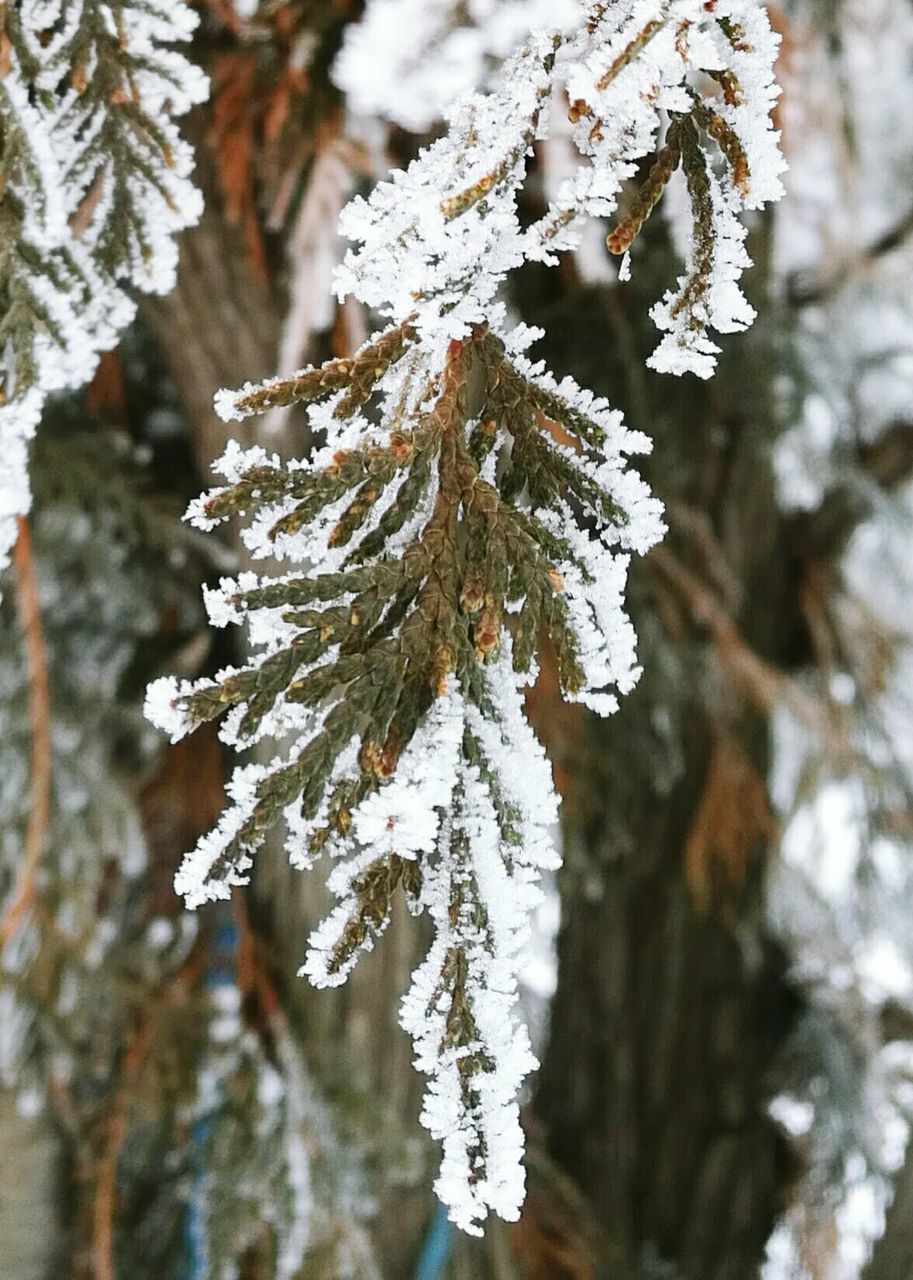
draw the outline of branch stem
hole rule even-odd
[[[14,934],[35,896],[35,882],[46,844],[51,812],[52,755],[50,723],[50,695],[46,651],[42,628],[30,532],[26,519],[19,517],[18,534],[12,557],[16,578],[17,611],[23,636],[28,682],[29,718],[31,737],[30,766],[30,806],[22,857],[11,893],[0,920],[0,946],[5,945]]]

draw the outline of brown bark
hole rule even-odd
[[[760,335],[726,362],[711,387],[630,375],[628,385],[658,444],[650,481],[669,507],[670,533],[654,562],[635,567],[632,594],[645,676],[610,722],[590,721],[561,767],[566,783],[558,985],[535,1107],[552,1155],[586,1193],[610,1238],[605,1274],[637,1280],[668,1274],[684,1280],[747,1280],[758,1275],[765,1243],[786,1200],[794,1170],[781,1136],[766,1114],[779,1054],[796,1008],[782,957],[764,921],[764,875],[777,838],[765,797],[772,703],[784,693],[801,630],[794,567],[783,553],[771,460],[770,365]],[[589,346],[620,350],[615,309],[602,307],[609,329],[588,331]],[[616,401],[627,380],[622,367],[609,390]]]
[[[221,206],[203,133],[203,119],[199,116],[187,133],[195,139],[198,158],[197,175],[205,197],[205,210],[199,224],[182,234],[177,285],[167,297],[145,300],[142,312],[154,333],[182,403],[204,479],[208,477],[210,463],[220,455],[229,438],[254,439],[256,429],[244,424],[224,424],[213,411],[213,395],[222,387],[239,386],[249,379],[259,380],[275,372],[281,325],[279,303],[248,257],[241,228],[229,222]]]
[[[712,759],[712,731],[700,705],[691,705],[680,742],[685,766],[672,790],[662,795],[635,764],[629,784],[618,787],[602,727],[590,729],[587,797],[568,818],[559,981],[537,1108],[550,1133],[552,1153],[590,1196],[632,1276],[649,1275],[648,1262],[673,1264],[684,1280],[744,1280],[756,1274],[766,1239],[785,1200],[787,1168],[779,1135],[764,1114],[778,1048],[789,1024],[790,1002],[782,961],[762,928],[762,863],[757,843],[741,889],[722,888],[711,911],[702,911],[687,880],[684,852]],[[632,729],[633,712],[614,726],[620,735]]]

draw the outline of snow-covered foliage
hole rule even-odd
[[[306,1273],[376,1279],[378,1273],[365,1238],[362,1223],[368,1204],[354,1168],[339,1149],[331,1119],[285,1024],[277,1018],[269,1054],[257,1034],[243,1023],[241,994],[231,972],[216,971],[209,984],[208,1044],[198,1073],[190,1168],[192,1183],[188,1208],[189,1274],[196,1280],[238,1280],[240,1259],[269,1266],[274,1280],[297,1280]]]
[[[343,213],[342,228],[354,244],[338,274],[338,288],[381,315],[389,326],[352,356],[215,398],[226,420],[307,402],[318,449],[312,458],[284,465],[261,450],[231,446],[216,466],[226,483],[192,504],[188,518],[205,530],[237,514],[248,519],[242,537],[253,559],[277,557],[302,567],[279,576],[242,575],[207,593],[212,623],[248,623],[255,655],[247,665],[195,683],[160,680],[148,690],[147,714],[175,738],[227,711],[221,737],[241,749],[268,737],[282,742],[282,755],[237,769],[228,787],[233,804],[185,861],[175,881],[191,907],[227,896],[249,877],[254,855],[282,817],[292,864],[307,868],[322,851],[336,859],[329,883],[340,904],[312,936],[304,970],[318,986],[340,983],[386,927],[397,886],[413,911],[429,913],[435,938],[403,1004],[402,1023],[415,1039],[417,1066],[430,1077],[422,1119],[445,1149],[438,1190],[460,1227],[476,1233],[489,1210],[516,1219],[524,1196],[517,1089],[535,1061],[515,1012],[517,976],[541,869],[555,864],[550,837],[557,806],[548,765],[524,717],[523,690],[536,678],[538,646],[547,636],[565,695],[607,715],[638,678],[633,629],[623,607],[629,557],[646,552],[663,533],[660,506],[627,461],[650,447],[607,403],[523,355],[537,333],[509,325],[499,292],[506,275],[527,261],[553,262],[576,243],[587,218],[615,215],[624,184],[652,154],[653,169],[608,240],[612,252],[626,252],[673,171],[683,167],[693,207],[694,234],[686,274],[654,313],[666,336],[654,361],[659,368],[708,376],[716,350],[707,330],[731,331],[752,319],[735,282],[746,261],[737,213],[778,195],[781,164],[771,123],[773,36],[756,0],[621,0],[595,6],[570,32],[535,32],[509,61],[494,91],[462,98],[450,113],[448,134]],[[517,209],[534,143],[548,135],[550,109],[560,89],[570,102],[579,163],[539,222],[524,227]]]
[[[176,255],[174,233],[198,219],[201,200],[189,180],[192,152],[179,137],[173,120],[205,97],[207,84],[201,72],[169,46],[189,38],[197,18],[181,0],[162,0],[154,4],[92,0],[27,0],[0,8],[0,142],[0,299],[2,350],[0,410],[0,569],[5,564],[15,537],[16,517],[29,509],[27,453],[47,393],[84,384],[93,374],[99,352],[113,347],[134,313],[133,289],[162,293],[173,284]]]
[[[35,875],[34,900],[0,953],[0,1079],[21,1089],[42,1091],[85,1070],[85,1046],[101,1043],[114,1054],[130,1021],[123,974],[143,973],[151,985],[182,965],[198,931],[189,917],[166,928],[167,945],[156,939],[146,916],[149,864],[135,795],[115,759],[147,760],[153,737],[121,694],[136,654],[155,636],[162,607],[180,608],[173,580],[161,590],[150,571],[163,554],[151,531],[127,441],[109,433],[67,430],[55,420],[58,432],[37,443],[35,472],[36,506],[31,522],[51,698],[52,801],[45,852]],[[13,598],[0,603],[0,884],[15,884],[34,800],[29,786],[33,729],[29,712],[30,691]],[[88,512],[78,485],[90,475],[93,499]],[[192,598],[186,620],[196,617]],[[92,1068],[102,1073],[100,1057]]]
[[[388,120],[414,132],[423,132],[435,124],[458,97],[488,82],[503,62],[536,27],[573,32],[584,14],[577,0],[434,0],[370,0],[360,21],[349,26],[332,75],[345,94],[349,109],[358,114]]]
[[[449,115],[450,132],[404,172],[377,187],[369,201],[354,200],[343,217],[343,231],[363,247],[349,254],[338,286],[401,323],[416,309],[420,331],[428,333],[432,317],[444,315],[446,336],[461,337],[454,315],[468,324],[491,320],[490,304],[504,275],[525,260],[555,261],[557,252],[577,246],[584,218],[615,216],[623,183],[636,175],[640,160],[656,151],[655,165],[608,241],[611,252],[626,253],[675,169],[683,168],[691,198],[694,226],[686,274],[653,312],[657,323],[667,334],[653,360],[662,371],[711,374],[717,349],[707,332],[744,328],[753,316],[735,283],[747,262],[738,214],[780,196],[782,163],[769,114],[776,97],[772,68],[777,45],[763,8],[752,0],[705,5],[695,0],[658,4],[605,4],[573,38],[540,32],[508,65],[501,84],[492,94],[464,97]],[[548,134],[550,101],[557,84],[566,88],[581,165],[560,187],[544,218],[522,231],[516,212],[516,194],[523,181],[530,146]],[[670,120],[664,145],[657,150],[657,135],[664,112]],[[719,87],[719,98],[698,92],[707,79]],[[719,173],[710,150],[723,162]]]
[[[913,93],[913,11],[885,0],[848,0],[840,6],[790,4],[790,50],[784,62],[784,125],[790,161],[787,195],[775,222],[775,269],[797,312],[785,385],[793,427],[778,442],[776,456],[781,506],[814,514],[843,490],[857,496],[864,514],[834,578],[818,693],[828,710],[830,732],[823,737],[803,731],[784,711],[778,716],[773,790],[785,826],[781,853],[770,887],[770,913],[808,1003],[793,1056],[798,1068],[788,1083],[788,1126],[801,1143],[807,1168],[788,1219],[772,1242],[764,1280],[806,1280],[815,1270],[833,1280],[858,1280],[883,1227],[894,1175],[913,1127],[909,1010],[913,1007],[913,951],[910,930],[910,828],[896,817],[909,812],[913,763],[911,734],[910,486],[891,493],[890,468],[877,485],[861,461],[910,436],[913,318],[908,281],[913,270],[908,176],[913,164],[913,128],[906,105]]]
[[[32,453],[33,508],[29,521],[51,702],[52,794],[42,858],[15,929],[8,927],[34,803],[32,695],[13,590],[0,603],[0,888],[4,901],[0,955],[0,1087],[12,1092],[23,1115],[62,1115],[82,1164],[67,1197],[74,1217],[88,1215],[106,1156],[97,1134],[123,1124],[124,1140],[117,1162],[118,1215],[136,1199],[145,1206],[116,1242],[115,1274],[165,1274],[156,1264],[173,1244],[161,1223],[178,1223],[178,1274],[198,1280],[229,1280],[249,1251],[270,1261],[270,1280],[297,1280],[305,1266],[331,1276],[378,1277],[362,1227],[371,1207],[356,1153],[335,1137],[335,1120],[312,1082],[278,1011],[267,1029],[250,1014],[238,989],[239,950],[225,924],[181,913],[169,892],[161,859],[173,850],[171,831],[187,819],[181,798],[189,778],[194,805],[207,793],[203,770],[180,761],[162,771],[156,736],[138,713],[134,672],[161,643],[161,617],[173,618],[177,637],[202,636],[194,535],[162,514],[161,499],[149,494],[149,474],[125,434],[69,422],[66,406],[54,404]],[[151,1201],[142,1194],[153,1168],[157,1190]]]

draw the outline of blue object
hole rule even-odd
[[[442,1280],[452,1247],[453,1228],[448,1218],[446,1208],[438,1202],[429,1227],[415,1273],[415,1280]]]

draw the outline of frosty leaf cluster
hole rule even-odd
[[[283,826],[289,859],[303,869],[325,855],[337,906],[311,936],[303,970],[318,987],[340,984],[387,927],[396,896],[432,921],[433,941],[403,1001],[401,1017],[428,1081],[422,1120],[444,1148],[437,1190],[461,1228],[478,1233],[488,1212],[516,1219],[524,1196],[517,1088],[536,1062],[513,1006],[539,875],[556,863],[551,833],[558,809],[548,762],[524,715],[524,692],[536,677],[540,645],[549,646],[565,697],[608,715],[638,678],[633,629],[623,606],[629,558],[647,551],[663,533],[660,507],[628,461],[650,447],[607,403],[525,355],[537,332],[510,323],[500,293],[506,277],[528,260],[550,263],[574,247],[587,217],[613,217],[608,248],[626,254],[673,173],[683,170],[694,230],[683,276],[652,312],[663,337],[652,362],[657,369],[709,375],[717,349],[710,334],[745,327],[752,315],[736,284],[746,260],[738,214],[779,194],[777,140],[769,117],[775,40],[757,0],[620,0],[592,7],[570,32],[535,32],[508,62],[494,91],[464,96],[450,113],[448,133],[343,213],[342,228],[353,244],[337,276],[339,294],[354,296],[387,325],[352,356],[216,396],[217,409],[229,421],[293,404],[306,404],[316,448],[309,458],[288,462],[232,444],[216,466],[225,483],[193,503],[187,516],[201,529],[238,517],[250,557],[285,561],[289,571],[224,579],[206,598],[212,623],[247,625],[253,653],[247,664],[197,682],[162,680],[150,687],[146,711],[175,738],[222,716],[222,739],[240,750],[261,742],[256,762],[238,767],[229,784],[230,808],[181,865],[176,884],[190,906],[225,897],[247,877],[272,828]],[[580,164],[532,226],[517,211],[533,150],[558,106],[570,112]]]
[[[740,214],[780,197],[783,163],[770,115],[778,94],[772,72],[778,41],[758,0],[621,1],[596,7],[573,35],[538,33],[507,66],[500,87],[490,94],[464,96],[449,115],[449,135],[423,152],[418,161],[375,189],[369,201],[354,200],[343,216],[342,230],[361,247],[350,250],[338,287],[401,323],[417,308],[423,334],[437,316],[451,335],[456,314],[468,324],[492,319],[490,304],[506,274],[527,260],[556,263],[559,251],[576,248],[587,217],[615,219],[607,241],[610,252],[626,255],[673,175],[680,171],[687,188],[692,223],[684,274],[652,311],[664,338],[651,363],[661,371],[711,376],[718,350],[710,334],[744,329],[754,317],[737,284],[748,263]],[[515,207],[532,145],[549,134],[549,112],[561,109],[569,113],[580,164],[560,186],[544,215],[530,227],[522,227]],[[646,160],[653,160],[638,189],[630,193],[626,184],[639,176]]]
[[[232,981],[217,981],[210,990],[209,1044],[198,1073],[188,1217],[192,1274],[204,1280],[236,1280],[240,1258],[247,1267],[280,1280],[297,1280],[304,1275],[360,1276],[373,1280],[378,1274],[363,1237],[364,1198],[357,1172],[347,1154],[337,1147],[330,1118],[284,1024],[276,1025],[274,1053],[267,1053],[259,1036],[242,1022],[240,992]]]
[[[572,31],[582,16],[577,0],[453,0],[370,0],[360,21],[347,27],[344,43],[333,69],[334,82],[344,91],[349,109],[357,114],[389,120],[415,132],[423,132],[436,123],[459,96],[489,81],[505,58],[538,26]]]
[[[133,314],[135,290],[162,293],[172,286],[176,261],[175,233],[199,218],[200,198],[190,181],[192,151],[178,135],[175,120],[207,95],[205,76],[170,46],[189,39],[197,18],[181,0],[146,3],[123,0],[26,0],[0,6],[0,349],[0,568],[15,538],[15,517],[28,510],[27,450],[47,393],[84,384],[92,375],[99,353],[114,346]]]

